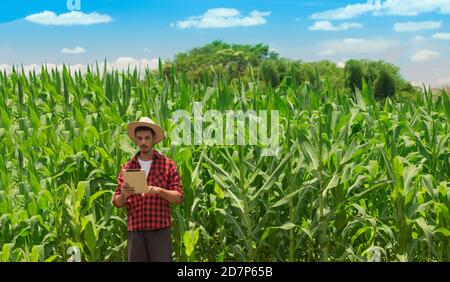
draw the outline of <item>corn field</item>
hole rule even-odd
[[[375,101],[371,83],[364,83],[361,91],[348,91],[334,88],[324,77],[313,83],[300,84],[287,76],[277,88],[268,87],[256,77],[249,82],[206,76],[203,82],[194,84],[173,68],[171,73],[165,74],[160,61],[159,71],[140,73],[136,70],[110,71],[97,65],[88,69],[86,73],[74,72],[65,67],[59,70],[43,68],[38,74],[16,68],[10,73],[0,73],[0,261],[67,261],[71,256],[70,247],[80,249],[82,261],[126,261],[126,211],[113,207],[110,201],[117,185],[117,175],[122,165],[136,153],[138,149],[126,135],[126,124],[147,115],[159,122],[167,133],[176,126],[171,119],[172,112],[182,109],[192,113],[194,102],[202,102],[204,110],[278,110],[281,136],[276,156],[263,156],[259,145],[210,146],[206,145],[173,145],[169,136],[155,148],[175,161],[179,170],[185,196],[182,205],[173,207],[172,239],[174,261],[450,261],[450,102],[447,92],[433,93],[425,88],[419,97]]]

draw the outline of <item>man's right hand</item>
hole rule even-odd
[[[127,197],[132,194],[135,194],[135,188],[130,186],[128,183],[125,183],[122,188],[122,194],[124,194],[126,198]]]

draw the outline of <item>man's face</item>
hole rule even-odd
[[[145,153],[149,151],[152,148],[153,144],[154,137],[151,131],[149,130],[142,130],[144,131],[140,131],[136,132],[136,143],[139,147],[141,151],[141,152]]]

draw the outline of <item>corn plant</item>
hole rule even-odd
[[[450,261],[450,145],[449,141],[450,105],[448,92],[434,93],[426,88],[414,99],[399,98],[376,101],[371,84],[363,83],[361,91],[349,91],[335,88],[324,78],[300,84],[288,76],[274,89],[255,79],[248,83],[205,75],[202,82],[193,84],[183,75],[178,75],[173,65],[170,75],[166,76],[160,63],[158,71],[107,71],[106,65],[89,67],[86,73],[74,72],[65,66],[60,70],[43,67],[39,73],[14,68],[11,73],[0,73],[0,261],[65,261],[73,259],[71,249],[79,249],[82,261],[126,261],[126,212],[113,208],[110,202],[120,167],[138,151],[126,134],[126,124],[143,116],[150,116],[159,122],[168,134],[176,125],[171,119],[172,112],[182,109],[192,113],[194,102],[202,102],[204,110],[216,110],[223,114],[228,110],[278,110],[281,138],[273,156],[263,155],[261,145],[173,145],[170,135],[156,148],[177,162],[185,195],[182,205],[173,207],[173,256],[178,261]]]

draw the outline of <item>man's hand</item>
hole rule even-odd
[[[135,188],[130,186],[128,183],[125,183],[122,188],[122,194],[124,194],[126,198],[127,197],[132,194],[135,194]]]
[[[124,206],[126,201],[127,197],[132,194],[135,194],[135,188],[130,186],[128,183],[124,183],[124,184],[122,187],[121,193],[122,194],[113,196],[113,204],[115,204],[119,208]]]
[[[157,187],[149,185],[150,186],[146,186],[148,187],[148,192],[150,195],[155,194],[160,194],[162,189],[162,188]]]
[[[179,192],[175,191],[173,191],[162,188],[149,185],[148,187],[147,185],[148,190],[148,194],[152,195],[153,194],[158,194],[163,198],[171,203],[175,203],[180,204],[182,201],[182,196]]]

